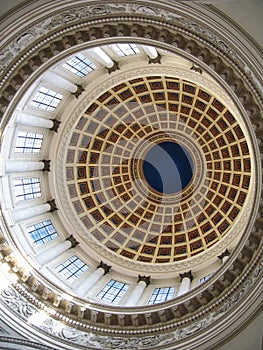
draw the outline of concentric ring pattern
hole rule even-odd
[[[70,199],[78,216],[90,237],[114,252],[130,259],[148,263],[169,263],[188,258],[204,251],[217,242],[228,232],[239,214],[245,201],[249,187],[251,172],[249,149],[243,131],[235,118],[223,103],[197,84],[172,77],[156,76],[149,76],[123,82],[103,94],[95,101],[90,104],[79,120],[72,134],[67,150],[66,169],[66,180]],[[152,144],[165,141],[178,142],[190,153],[193,163],[193,180],[179,193],[167,195],[153,191],[142,176],[142,166],[143,156]]]

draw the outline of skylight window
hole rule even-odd
[[[164,302],[173,298],[174,292],[174,288],[168,287],[164,287],[166,288],[155,288],[149,301],[148,300],[148,305],[157,304],[157,303]]]
[[[210,274],[206,276],[201,278],[200,280],[199,278],[199,284],[201,284],[208,280],[212,275],[213,274]]]
[[[77,76],[81,78],[85,76],[96,68],[96,65],[83,55],[82,54],[78,54],[62,65],[65,68]]]
[[[81,276],[85,271],[89,269],[89,266],[85,264],[82,260],[80,260],[77,256],[73,255],[64,262],[55,268],[56,271],[65,279],[70,282],[72,282]]]
[[[115,280],[111,279],[97,295],[98,298],[108,303],[111,303],[118,304],[128,289],[129,285],[126,284]]]
[[[41,196],[40,182],[40,178],[24,178],[20,179],[16,179],[14,182],[15,194],[17,200],[28,200],[36,198]]]
[[[15,152],[18,153],[38,153],[40,152],[43,139],[43,134],[36,134],[38,133],[20,131],[17,136],[15,148]]]
[[[57,237],[58,235],[50,220],[46,220],[38,223],[31,226],[27,227],[27,231],[31,238],[33,242],[37,245],[42,245],[49,241],[50,241]]]
[[[110,48],[113,49],[116,54],[121,57],[125,56],[132,55],[136,54],[140,52],[139,49],[136,44],[114,44],[110,45]]]
[[[63,95],[48,89],[44,87],[41,87],[36,94],[31,102],[31,105],[38,108],[51,112],[53,112],[56,108],[63,97]]]

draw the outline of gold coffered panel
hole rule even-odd
[[[137,261],[149,263],[170,263],[189,258],[206,250],[225,236],[235,221],[243,206],[248,192],[251,173],[249,149],[243,132],[238,122],[225,105],[207,91],[196,84],[177,78],[161,76],[150,76],[126,81],[107,91],[89,105],[75,126],[67,149],[66,176],[69,197],[79,218],[93,239],[117,254]],[[141,170],[143,156],[149,147],[162,141],[177,142],[188,150],[193,162],[193,180],[179,193],[169,195],[156,192],[149,186]]]

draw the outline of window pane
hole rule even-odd
[[[139,53],[139,50],[136,44],[113,44],[109,46],[113,49],[114,52],[121,57],[125,56],[132,55]]]
[[[55,269],[62,277],[70,282],[71,282],[80,277],[82,273],[84,273],[89,267],[81,260],[76,256],[72,256],[64,262],[55,268]]]
[[[199,284],[201,284],[208,280],[212,275],[213,274],[210,274],[206,276],[201,278],[199,281]]]
[[[15,152],[20,153],[39,153],[41,148],[41,145],[43,140],[43,136],[44,135],[30,132],[19,131],[17,136],[15,150]]]
[[[126,292],[129,286],[129,285],[114,280],[110,280],[104,287],[97,295],[98,298],[106,302],[111,303],[118,304]]]
[[[53,112],[61,100],[63,96],[63,95],[43,87],[41,87],[38,91],[33,100],[31,101],[31,105],[38,108],[43,109],[50,112]]]
[[[15,191],[15,195],[18,200],[28,200],[36,198],[41,196],[40,182],[40,178],[24,178],[22,179],[17,179],[14,181]]]
[[[35,244],[40,245],[44,244],[47,242],[52,240],[58,236],[58,235],[50,220],[47,220],[36,224],[29,227],[27,227],[27,231]]]
[[[148,305],[150,305],[166,301],[172,299],[174,294],[174,288],[168,287],[164,287],[166,288],[155,288],[149,301],[148,300]]]
[[[90,72],[96,68],[96,65],[85,57],[84,55],[80,54],[78,54],[72,58],[64,64],[63,63],[63,67],[75,74],[77,76],[81,78],[85,76]]]

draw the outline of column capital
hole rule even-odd
[[[74,97],[78,99],[78,98],[82,93],[82,92],[86,90],[80,85],[76,84],[77,89],[76,91],[71,93],[73,96],[74,94]]]
[[[52,119],[51,121],[53,122],[53,125],[49,130],[56,132],[58,131],[59,126],[61,122],[56,119]]]
[[[154,64],[158,63],[156,64],[161,64],[161,60],[162,56],[158,53],[157,57],[153,58],[150,58],[149,56],[148,64]]]
[[[44,164],[44,168],[42,170],[43,172],[46,171],[50,172],[50,166],[51,160],[42,160],[40,161]]]
[[[69,241],[71,244],[71,248],[77,247],[76,246],[80,243],[73,237],[72,233],[70,236],[66,238],[66,241]]]
[[[47,204],[51,205],[50,206],[50,212],[53,212],[59,209],[57,207],[54,199],[53,199],[49,201],[47,201]]]
[[[221,260],[223,260],[224,257],[228,257],[230,254],[229,250],[227,248],[225,251],[220,254],[222,255],[216,256]]]
[[[191,272],[191,269],[190,271],[182,273],[183,274],[179,274],[179,275],[181,279],[180,281],[182,281],[184,277],[185,278],[189,278],[192,282],[193,278],[193,276]]]
[[[109,68],[107,68],[109,74],[114,73],[112,72],[116,72],[115,71],[120,69],[118,63],[119,62],[113,61],[113,66]]]
[[[104,275],[105,275],[110,271],[111,267],[111,266],[108,265],[102,261],[100,261],[100,263],[97,268],[100,268],[104,269]]]
[[[150,282],[151,276],[146,276],[138,275],[138,279],[137,282],[138,284],[141,280],[142,281],[146,283],[146,287],[150,284],[151,280]]]
[[[202,69],[199,67],[195,66],[195,64],[193,63],[190,69],[191,70],[192,70],[201,74],[202,74]]]

